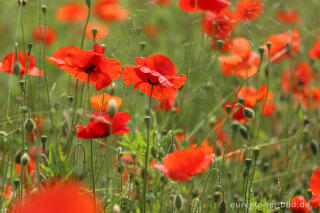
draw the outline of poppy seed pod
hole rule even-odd
[[[248,107],[244,107],[243,114],[245,118],[248,118],[253,119],[255,115],[254,111],[252,109]]]
[[[26,6],[27,2],[27,0],[18,0],[18,4],[21,6]]]
[[[213,197],[214,202],[217,202],[215,203],[219,202],[221,196],[221,192],[217,191],[215,191]]]
[[[253,150],[254,159],[257,160],[258,157],[260,153],[260,148],[259,147],[255,147]]]
[[[219,213],[225,213],[227,208],[225,201],[222,201],[219,205]]]
[[[86,3],[89,8],[91,5],[91,0],[86,0]]]
[[[17,189],[18,189],[20,184],[20,180],[18,179],[14,179],[13,184],[16,190]]]
[[[238,103],[241,104],[243,104],[245,101],[245,99],[241,97],[238,99]]]
[[[217,45],[218,49],[222,49],[224,42],[224,41],[219,39],[217,42]]]
[[[32,119],[27,119],[25,122],[24,126],[26,131],[30,133],[30,132],[34,131],[35,127],[35,125]]]
[[[248,139],[248,135],[247,128],[245,126],[241,125],[239,131],[240,129],[240,134],[244,139]]]
[[[14,72],[16,75],[20,75],[21,70],[21,66],[19,62],[17,60],[14,64]]]
[[[151,117],[150,116],[146,116],[144,117],[145,125],[148,127],[150,127],[151,121]]]
[[[267,44],[266,44],[269,51],[270,51],[272,44],[271,42],[267,42]]]
[[[46,5],[42,5],[41,8],[42,13],[45,14],[46,14],[47,10],[47,6]]]
[[[30,42],[28,44],[28,52],[30,55],[33,45],[33,44],[34,43]]]
[[[227,105],[226,108],[226,112],[229,113],[231,112],[232,108],[232,106],[231,105]]]
[[[93,38],[95,39],[98,32],[98,28],[92,28],[91,33],[92,31]]]
[[[264,50],[265,52],[264,47],[260,46],[262,47],[259,47],[258,51],[260,56],[260,59],[262,59],[264,55]]]
[[[25,87],[25,81],[24,80],[20,80],[19,83],[21,90],[24,91]]]
[[[114,116],[117,112],[117,106],[116,106],[117,104],[115,100],[113,99],[111,99],[108,104],[108,113],[111,118],[115,117]]]
[[[246,168],[250,168],[252,161],[252,159],[248,158],[246,159],[245,160]]]
[[[310,147],[314,155],[317,155],[319,152],[319,146],[316,140],[314,139],[312,139],[310,143]]]
[[[71,104],[73,102],[74,98],[71,94],[70,96],[69,94],[68,99],[69,104]]]
[[[24,153],[21,158],[21,163],[24,167],[25,166],[29,163],[30,159],[29,155],[26,153]]]
[[[21,164],[22,151],[20,150],[18,150],[15,155],[15,163],[17,164]]]
[[[145,41],[141,41],[140,44],[140,48],[142,52],[145,48],[147,44]]]

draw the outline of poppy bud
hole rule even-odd
[[[227,206],[226,205],[225,201],[222,201],[219,205],[219,213],[225,213],[226,211]]]
[[[260,59],[262,59],[264,55],[264,47],[260,46],[262,47],[259,47],[258,51],[260,56]]]
[[[118,206],[120,205],[115,204],[112,209],[112,213],[120,213],[121,211],[120,207]]]
[[[28,54],[30,55],[33,45],[33,43],[29,42],[28,45]]]
[[[241,96],[238,100],[239,105],[240,104],[243,104],[245,101],[246,100],[242,97]]]
[[[72,95],[68,95],[68,98],[67,99],[69,104],[71,104],[73,102],[74,98]]]
[[[118,110],[116,105],[116,101],[113,99],[111,99],[108,104],[108,113],[111,118],[113,118],[117,111]]]
[[[18,179],[14,179],[13,183],[15,188],[18,189],[20,184],[20,180]]]
[[[221,196],[221,192],[217,191],[215,191],[213,197],[214,202],[218,203],[217,202],[219,201]]]
[[[91,0],[86,0],[86,3],[89,8],[91,5]]]
[[[244,107],[243,112],[244,117],[247,118],[253,119],[255,115],[254,111],[250,108],[248,107]]]
[[[239,128],[239,122],[235,121],[233,121],[232,125],[232,129],[235,133]]]
[[[248,135],[247,128],[245,126],[241,125],[239,131],[240,129],[240,134],[244,139],[248,139]]]
[[[267,42],[267,44],[266,44],[269,51],[269,53],[272,45],[272,43],[271,42]]]
[[[226,112],[229,113],[231,112],[232,108],[232,106],[230,105],[226,105]]]
[[[314,139],[312,139],[310,143],[310,147],[314,155],[317,155],[319,152],[319,146],[316,140]]]
[[[134,173],[130,172],[129,177],[130,181],[132,181],[134,177]]]
[[[25,122],[24,126],[26,131],[30,133],[30,132],[34,131],[35,126],[34,122],[30,119],[27,119]]]
[[[246,159],[245,160],[246,168],[250,168],[252,161],[252,159],[248,158]]]
[[[124,170],[124,168],[121,161],[120,162],[117,167],[119,175],[120,174],[122,174]]]
[[[222,49],[224,42],[224,41],[219,39],[217,42],[217,45],[218,49]]]
[[[116,85],[117,84],[113,83],[109,86],[109,91],[110,95],[113,95],[115,91]]]
[[[93,38],[96,39],[96,36],[98,32],[98,28],[92,28],[91,32],[92,31]]]
[[[257,160],[258,157],[260,153],[260,148],[259,147],[255,147],[253,150],[254,159]]]
[[[14,64],[14,72],[16,75],[20,75],[21,70],[21,66],[19,62],[17,60]]]
[[[21,150],[18,150],[15,155],[15,163],[17,164],[21,164],[21,160],[22,152]]]
[[[24,167],[25,166],[29,163],[30,159],[29,155],[26,153],[24,153],[21,158],[21,163]]]
[[[147,43],[145,41],[141,41],[140,44],[140,48],[142,52],[145,48]]]
[[[21,6],[26,6],[27,2],[27,0],[18,0],[18,4]]]
[[[24,91],[25,87],[25,81],[24,80],[20,80],[19,83],[21,90],[22,91]]]
[[[174,197],[174,202],[175,208],[179,211],[182,209],[183,205],[183,199],[181,195],[179,194]]]
[[[42,5],[41,8],[43,14],[46,14],[47,10],[47,6],[46,5]]]
[[[147,127],[150,127],[151,121],[151,117],[149,116],[145,116],[144,119],[145,123]]]
[[[287,43],[286,46],[286,53],[290,53],[291,48],[291,44],[289,43]]]
[[[310,123],[309,119],[306,117],[304,117],[303,122],[304,127],[305,126]]]

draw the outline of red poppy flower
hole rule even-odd
[[[300,196],[295,196],[290,202],[290,208],[293,213],[309,213],[309,205],[307,201],[304,197]]]
[[[214,128],[213,126],[215,132],[217,136],[218,141],[222,143],[226,141],[227,141],[228,137],[223,128],[223,123],[226,117],[225,116],[221,118],[214,124]]]
[[[163,6],[167,5],[171,3],[171,0],[151,0],[151,1],[160,5]]]
[[[18,59],[20,66],[21,69],[19,74],[21,75],[19,76],[24,76],[26,73],[27,66],[26,65],[29,60],[28,71],[28,75],[39,76],[43,76],[44,74],[44,72],[36,67],[36,62],[35,58],[31,55],[30,54],[30,59],[28,53],[24,53],[23,51],[18,51]],[[5,72],[10,74],[14,74],[14,65],[16,61],[17,57],[15,56],[17,55],[16,52],[11,52],[4,57],[2,63],[0,63],[0,72]]]
[[[128,19],[128,14],[129,16],[128,10],[122,7],[122,6],[118,0],[99,0],[95,3],[94,7],[96,16],[97,15],[100,18],[107,21],[123,21]]]
[[[261,0],[241,0],[236,6],[236,12],[237,12],[239,16],[238,17],[242,20],[248,20],[253,21],[257,19],[261,14],[262,13],[264,8],[263,4]]]
[[[12,194],[13,189],[14,189],[12,185],[4,185],[3,188],[2,193],[0,190],[0,195],[4,196],[5,200],[7,200],[11,197],[13,193]]]
[[[59,212],[68,213],[102,213],[102,209],[96,201],[95,201],[93,196],[81,183],[74,180],[69,180],[65,181],[59,180],[54,181],[45,183],[43,187],[40,187],[34,192],[27,194],[23,202],[16,201],[18,202],[9,210],[9,213],[17,212],[17,207],[19,213],[55,213]]]
[[[180,110],[180,107],[174,107],[175,100],[176,98],[176,94],[173,95],[173,96],[161,98],[158,98],[159,104],[159,105],[154,107],[155,110],[163,111],[167,111],[168,112],[173,109],[177,114]]]
[[[81,49],[75,46],[69,46],[63,47],[59,49],[54,53],[53,57],[46,57],[49,61],[59,66],[59,68],[65,70],[71,75],[83,82],[88,82],[89,77],[89,84],[93,84],[98,91],[112,83],[112,79],[115,80],[119,79],[122,71],[121,65],[118,60],[114,59],[107,58],[104,54],[105,48],[100,46],[96,43],[94,46],[94,49],[89,51]]]
[[[116,103],[117,108],[120,108],[122,104],[122,98],[116,96],[112,96],[109,94],[106,93],[102,94],[98,94],[90,98],[90,102],[93,108],[94,107],[97,111],[101,111],[101,110],[105,112],[108,110],[108,104],[111,99],[113,99]]]
[[[33,38],[37,41],[42,41],[42,43],[45,39],[45,41],[48,46],[54,43],[56,39],[57,35],[56,34],[56,30],[55,32],[54,28],[48,26],[46,30],[45,29],[43,26],[41,28],[37,27],[34,28],[32,34],[33,34]]]
[[[161,32],[161,30],[156,24],[152,24],[148,23],[150,24],[146,24],[143,26],[143,30],[146,35],[153,38],[157,37]]]
[[[243,108],[240,106],[235,106],[239,103],[237,102],[226,102],[222,107],[225,112],[227,112],[226,110],[226,106],[229,105],[231,106],[231,112],[230,110],[229,115],[232,115],[233,113],[233,120],[240,121],[238,122],[244,123],[250,120],[252,120],[244,116]],[[245,101],[242,105],[245,107],[250,107]]]
[[[298,12],[292,9],[288,9],[286,10],[278,10],[276,13],[276,18],[280,21],[286,24],[296,24],[300,22],[300,17]]]
[[[163,164],[157,164],[153,163],[151,166],[159,170],[172,179],[176,181],[185,181],[194,176],[206,170],[210,165],[213,158],[213,147],[210,147],[207,142],[206,143],[202,143],[201,147],[197,147],[197,145],[193,145],[188,149],[179,150],[171,153],[164,157]]]
[[[291,89],[293,94],[296,94],[309,87],[309,85],[314,76],[313,75],[311,66],[306,62],[298,62],[298,63],[294,69],[292,71],[290,68],[286,69],[284,73],[282,75],[282,89],[284,93],[288,93]]]
[[[310,179],[310,188],[313,195],[312,200],[311,198],[310,203],[312,207],[313,208],[318,208],[320,205],[320,167],[318,167],[313,173]]]
[[[309,52],[309,57],[313,59],[320,59],[320,36],[318,36],[318,37],[312,48]]]
[[[172,62],[167,56],[158,54],[147,57],[136,57],[137,65],[129,65],[125,66],[123,73],[123,78],[124,82],[128,85],[135,84],[134,89],[140,89],[144,94],[150,95],[152,86],[153,90],[152,96],[155,97],[160,98],[173,96],[181,86],[183,86],[186,80],[186,75],[177,75],[177,71],[175,66]]]
[[[219,13],[220,11],[229,6],[230,3],[224,0],[184,0],[180,0],[179,3],[179,5],[180,9],[181,9],[188,12],[203,11],[211,11]]]
[[[219,13],[209,12],[211,11],[209,11],[204,14],[204,19],[202,23],[200,25],[201,29],[203,29],[206,34],[212,38],[213,42],[212,46],[214,50],[215,48],[216,50],[217,46],[216,42],[217,38],[223,41],[224,41],[223,48],[224,51],[228,51],[230,50],[231,42],[231,37],[232,31],[236,28],[238,20],[237,14],[227,8],[226,8]]]
[[[92,114],[92,118],[90,119],[90,123],[87,125],[80,126],[76,126],[76,129],[80,129],[76,135],[77,137],[82,138],[88,139],[101,138],[106,137],[110,135],[110,123],[112,126],[112,134],[124,134],[129,132],[131,130],[126,126],[125,126],[128,121],[130,120],[130,116],[129,113],[125,112],[119,112],[115,114],[113,118],[109,118],[111,117],[107,113],[93,112]]]
[[[88,9],[87,5],[81,3],[71,2],[62,5],[57,9],[56,14],[57,19],[61,22],[78,22],[82,21],[86,19],[88,13]]]
[[[257,53],[256,54],[253,50],[252,52],[251,49],[249,41],[244,38],[237,38],[232,41],[231,52],[232,50],[233,55],[229,56],[221,56],[220,55],[219,60],[221,63],[221,69],[224,75],[228,76],[233,75],[239,76],[239,77],[243,78],[247,78],[252,75],[256,73],[260,64],[260,58]]]
[[[300,46],[300,35],[299,30],[295,29],[290,33],[286,32],[278,34],[274,34],[270,36],[267,40],[264,45],[265,47],[265,56],[268,57],[268,50],[266,46],[267,41],[272,43],[270,53],[271,58],[271,62],[278,62],[285,58],[290,58],[290,54],[292,54],[294,56],[298,54]],[[288,51],[287,46],[290,45],[290,53],[289,55]]]
[[[94,39],[92,31],[92,29],[96,28],[98,30],[95,38],[98,40],[102,41],[106,39],[106,38],[110,33],[108,28],[101,24],[97,23],[89,23],[86,29],[86,33],[85,33],[88,38],[92,40]]]

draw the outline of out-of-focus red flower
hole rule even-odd
[[[260,58],[257,53],[256,54],[253,50],[252,52],[251,49],[249,41],[244,38],[237,38],[232,41],[231,52],[232,50],[233,55],[229,56],[221,56],[220,55],[219,60],[221,63],[221,69],[224,75],[228,76],[233,75],[239,76],[239,77],[243,78],[247,78],[252,75],[256,73],[260,64]]]
[[[159,105],[154,107],[155,110],[158,110],[167,111],[167,112],[173,109],[177,114],[180,110],[180,107],[174,107],[174,103],[177,95],[175,93],[173,96],[161,98],[158,98],[159,104]]]
[[[318,36],[318,37],[312,48],[313,49],[310,49],[309,53],[309,57],[313,59],[320,59],[320,36]]]
[[[55,180],[57,181],[49,182],[45,183],[43,187],[39,187],[37,191],[30,193],[25,196],[24,202],[17,202],[9,211],[9,213],[17,212],[22,213],[55,213],[59,212],[68,213],[102,213],[102,208],[95,200],[93,196],[86,187],[81,184],[81,183],[74,180]]]
[[[300,22],[300,18],[299,14],[296,10],[290,9],[286,9],[288,10],[279,10],[276,12],[276,16],[277,20],[282,22],[286,24],[296,24]]]
[[[128,19],[128,14],[129,16],[128,10],[123,7],[118,0],[99,0],[95,3],[94,8],[95,14],[100,18],[106,21],[124,21]]]
[[[171,0],[151,0],[151,1],[160,5],[163,6],[167,5],[171,3]]]
[[[282,77],[282,89],[284,93],[288,93],[290,91],[294,94],[300,93],[304,89],[309,87],[311,81],[314,77],[313,75],[311,66],[306,62],[305,62],[299,61],[301,62],[298,62],[295,68],[291,70],[292,69],[288,68],[283,72]]]
[[[290,54],[294,56],[298,54],[300,47],[300,34],[298,30],[299,29],[295,29],[291,32],[286,32],[278,34],[272,34],[267,40],[264,45],[265,47],[265,56],[268,57],[269,53],[266,44],[267,42],[271,42],[271,51],[270,49],[271,62],[279,62],[284,59],[286,58],[290,58]],[[288,48],[289,45],[289,50]]]
[[[241,0],[240,2],[236,4],[236,11],[238,14],[239,19],[244,20],[248,20],[253,21],[257,19],[262,13],[264,8],[263,2],[260,0]]]
[[[184,0],[180,0],[179,3],[179,5],[180,9],[181,9],[188,12],[205,11],[211,11],[219,13],[220,11],[229,6],[230,3],[224,0]]]
[[[158,98],[169,97],[174,95],[181,86],[183,86],[186,80],[186,75],[178,75],[175,65],[172,62],[167,56],[159,54],[155,54],[147,57],[136,57],[137,65],[129,65],[125,66],[123,73],[123,78],[124,82],[128,85],[135,84],[134,89],[140,89],[144,94],[150,95],[153,86],[152,96]]]
[[[12,196],[12,192],[14,188],[13,187],[12,185],[4,185],[3,188],[2,192],[0,192],[0,195],[4,196],[5,200],[7,200]]]
[[[176,181],[185,181],[194,176],[206,170],[210,165],[213,158],[213,147],[209,146],[207,142],[203,142],[200,148],[196,144],[191,145],[189,149],[185,149],[176,151],[169,154],[163,159],[163,164],[159,164],[153,163],[151,166],[159,170],[172,179]]]
[[[46,31],[45,29],[42,25],[42,27],[35,27],[32,32],[33,38],[37,41],[41,41],[41,42],[45,41],[48,46],[54,43],[56,40],[57,35],[55,29],[51,27],[47,26],[47,27]]]
[[[35,125],[36,123],[36,129],[35,127],[33,131],[29,133],[29,139],[32,141],[34,141],[36,136],[37,136],[37,131],[39,131],[39,135],[41,136],[43,131],[43,122],[44,124],[43,117],[41,116],[37,116],[37,115],[33,118]]]
[[[320,205],[320,167],[318,167],[313,173],[310,179],[310,184],[309,186],[313,195],[312,199],[309,202],[313,209],[314,208],[318,208]]]
[[[243,108],[241,106],[237,105],[239,103],[237,102],[229,102],[231,101],[224,103],[223,107],[222,107],[225,112],[227,112],[226,110],[226,106],[229,105],[231,106],[231,112],[230,110],[229,115],[232,115],[233,113],[233,119],[242,123],[244,123],[250,120],[250,119],[245,117],[244,115]],[[242,105],[245,107],[250,107],[245,101]]]
[[[228,136],[227,135],[223,129],[223,123],[226,117],[225,116],[221,118],[214,124],[214,129],[217,136],[219,142],[223,143],[223,142],[227,141]]]
[[[86,35],[89,39],[94,40],[94,35],[93,37],[92,29],[94,29],[94,28],[98,30],[96,35],[95,38],[96,40],[100,40],[101,41],[105,40],[108,35],[110,34],[109,29],[105,26],[101,24],[97,23],[89,23],[86,29]]]
[[[90,122],[88,125],[76,126],[76,129],[80,129],[79,130],[76,135],[77,137],[82,138],[88,139],[101,138],[106,137],[110,135],[110,123],[112,130],[112,134],[124,134],[129,132],[130,130],[126,125],[127,121],[128,123],[130,119],[130,117],[129,113],[125,112],[117,112],[112,119],[109,115],[108,113],[93,112],[92,115],[92,119],[91,117]]]
[[[158,36],[161,32],[161,30],[156,24],[152,24],[148,23],[150,24],[145,24],[143,27],[143,32],[148,36],[154,38]]]
[[[231,36],[233,29],[235,29],[237,25],[238,19],[237,14],[227,8],[226,8],[219,13],[209,12],[211,11],[209,11],[204,14],[204,19],[200,26],[206,34],[212,38],[213,43],[212,45],[213,49],[217,49],[217,45],[216,40],[219,39],[223,41],[224,41],[223,48],[224,51],[228,51],[230,50],[231,42]]]
[[[105,112],[108,110],[108,104],[110,100],[114,100],[116,103],[117,108],[120,108],[122,104],[122,98],[115,96],[110,95],[110,94],[105,93],[103,94],[98,94],[94,96],[91,97],[90,100],[91,105],[98,111],[102,111],[101,110]]]
[[[36,61],[35,59],[31,54],[29,58],[28,52],[27,54],[22,51],[18,51],[18,53],[14,52],[12,52],[6,55],[3,59],[2,63],[0,63],[0,72],[3,72],[11,74],[16,74],[22,76],[26,74],[27,67],[26,65],[29,60],[28,71],[28,75],[37,76],[43,76],[44,72],[36,67]],[[14,70],[14,64],[15,64],[17,60],[17,56],[18,54],[18,59],[20,66],[20,73],[15,73]]]
[[[62,5],[57,9],[56,14],[57,19],[61,22],[80,22],[86,19],[88,12],[88,7],[84,4],[75,2],[71,2]]]
[[[290,202],[290,208],[293,213],[309,213],[309,205],[307,201],[304,197],[300,196],[295,196]]]
[[[93,50],[89,50],[89,51],[81,49],[75,46],[69,46],[63,47],[59,49],[54,53],[53,57],[46,57],[49,61],[59,66],[59,68],[65,70],[71,75],[80,80],[94,85],[97,90],[100,90],[105,87],[112,83],[112,79],[115,80],[119,79],[122,71],[121,65],[119,61],[115,59],[108,58],[104,56],[105,48],[100,46],[96,43]]]

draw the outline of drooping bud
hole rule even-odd
[[[222,49],[223,47],[224,41],[219,39],[218,41],[217,39],[217,45],[218,49]]]
[[[243,112],[244,117],[246,118],[253,119],[255,115],[254,111],[250,108],[248,107],[244,107]]]
[[[225,201],[222,201],[219,205],[219,213],[225,213],[227,208]]]
[[[21,164],[22,151],[20,150],[18,150],[15,154],[15,163],[17,164]]]
[[[35,125],[32,119],[27,119],[25,122],[24,126],[26,131],[29,132],[29,133],[34,131],[35,127]]]
[[[111,118],[113,118],[115,114],[116,114],[118,109],[117,110],[116,101],[113,99],[111,99],[108,104],[108,113]]]
[[[246,168],[250,168],[252,161],[252,159],[248,158],[246,159],[245,160]]]
[[[29,155],[26,153],[24,153],[21,158],[21,163],[24,167],[25,166],[29,163],[30,159]]]
[[[241,125],[239,131],[240,129],[240,134],[244,139],[248,139],[248,135],[247,128],[245,126]]]
[[[94,40],[96,39],[96,36],[98,32],[98,28],[92,28],[92,30],[91,30]]]
[[[183,199],[181,195],[179,194],[175,196],[174,200],[174,204],[175,208],[179,211],[181,211],[183,207]]]
[[[314,155],[317,155],[319,152],[319,146],[316,140],[314,139],[312,139],[310,143],[310,147]]]

